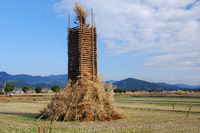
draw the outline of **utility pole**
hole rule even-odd
[[[126,90],[126,82],[124,80],[124,87]]]

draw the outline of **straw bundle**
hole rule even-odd
[[[76,2],[75,3],[74,14],[75,12],[76,16],[74,23],[75,23],[86,25],[84,24],[88,25],[86,23],[86,19],[89,14],[88,11],[84,11],[84,7],[79,4]]]

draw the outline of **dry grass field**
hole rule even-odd
[[[55,122],[52,127],[54,133],[77,132],[85,133],[92,132],[98,133],[102,132],[126,132],[131,133],[148,132],[189,132],[193,133],[200,132],[200,98],[186,98],[152,97],[115,97],[115,105],[117,108],[117,110],[126,115],[126,118],[120,120],[101,122],[98,121],[94,122]],[[50,99],[49,97],[27,97],[22,98],[12,97],[5,98],[0,98],[0,133],[22,133],[39,132],[38,127],[42,127],[43,123],[45,126],[45,130],[47,131],[51,128],[50,122],[42,120],[37,121],[35,117],[39,114],[39,110],[41,110],[46,106]],[[186,118],[188,110],[191,106],[191,111],[189,114],[188,118]]]

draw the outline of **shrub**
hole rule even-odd
[[[118,89],[114,89],[115,94],[116,93],[120,93],[120,95],[123,91],[125,94],[126,90],[125,89],[117,88]]]
[[[179,90],[178,93],[180,94],[184,94],[186,93],[182,90]]]
[[[42,89],[41,87],[36,87],[35,90],[36,93],[40,93]]]
[[[126,89],[123,89],[123,93],[126,93]]]
[[[31,87],[26,86],[25,85],[22,89],[25,94],[30,88]]]
[[[14,85],[10,84],[6,84],[6,88],[3,90],[8,93],[8,91],[10,95],[10,92],[14,91],[15,87]]]
[[[58,93],[61,89],[59,85],[55,85],[51,87],[51,89],[52,91],[57,93],[57,91]]]

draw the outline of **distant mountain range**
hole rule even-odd
[[[129,78],[116,82],[113,83],[114,85],[120,88],[127,88],[125,89],[131,91],[131,89],[143,90],[152,89],[163,89],[165,88],[161,85],[154,83],[152,83],[145,81],[132,78]]]
[[[182,84],[178,84],[176,85],[182,88],[187,88],[191,89],[200,88],[200,85],[194,86]]]
[[[200,85],[194,86],[187,85],[181,84],[177,84],[173,85],[164,83],[153,83],[145,81],[132,78],[128,78],[120,81],[117,81],[113,82],[114,85],[120,88],[125,88],[127,90],[131,91],[131,89],[142,90],[148,90],[146,91],[151,90],[171,90],[186,89],[186,90],[191,89],[200,89]]]
[[[24,74],[16,75],[11,75],[5,72],[0,72],[0,82],[7,81],[7,83],[9,83],[14,85],[17,87],[22,88],[23,86],[38,87],[45,87],[49,88],[54,85],[58,85],[62,88],[66,87],[67,83],[68,76],[67,74],[59,75],[41,76],[33,76]],[[193,86],[181,84],[177,84],[173,85],[164,83],[153,83],[146,81],[136,79],[132,78],[128,78],[123,80],[117,81],[112,81],[114,80],[106,81],[107,82],[112,82],[113,84],[114,85],[120,88],[124,88],[127,90],[131,91],[131,89],[142,90],[164,90],[162,89],[169,90],[188,89],[200,89],[200,85],[196,86]]]
[[[64,88],[67,84],[67,80],[68,76],[67,74],[59,75],[42,76],[33,76],[24,74],[16,75],[11,75],[5,72],[0,72],[0,82],[7,81],[7,83],[9,83],[15,85],[17,87],[21,87],[25,86],[36,87],[38,86],[43,87],[50,87],[54,85],[58,85],[62,87],[60,88]]]

